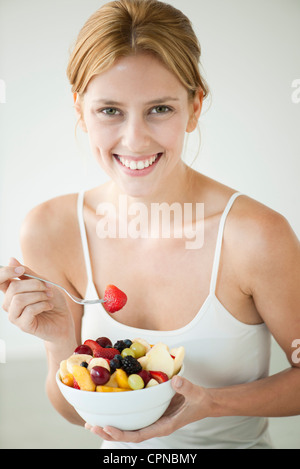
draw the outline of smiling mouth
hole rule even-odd
[[[118,161],[121,164],[125,167],[131,170],[136,171],[141,171],[146,169],[150,167],[157,162],[160,157],[161,157],[163,153],[158,153],[147,157],[143,159],[136,160],[131,157],[122,156],[115,154],[113,155]]]

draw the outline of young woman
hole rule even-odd
[[[185,378],[173,377],[172,384],[177,393],[165,415],[154,424],[139,431],[121,431],[115,428],[89,428],[104,439],[104,448],[272,448],[268,433],[267,417],[296,415],[300,412],[300,366],[292,360],[293,340],[300,337],[300,299],[299,295],[300,255],[299,242],[286,220],[280,215],[259,203],[193,170],[181,160],[185,135],[195,130],[208,89],[199,71],[200,47],[188,19],[179,10],[156,0],[121,0],[105,4],[86,23],[80,32],[68,66],[68,75],[72,88],[79,125],[88,136],[93,154],[111,181],[86,192],[59,197],[42,204],[31,211],[24,222],[21,240],[25,266],[14,259],[0,271],[1,290],[5,293],[3,306],[12,322],[24,331],[36,335],[45,341],[49,365],[47,391],[53,406],[70,422],[80,425],[86,424],[60,394],[55,382],[55,374],[60,364],[84,339],[108,336],[113,340],[142,337],[151,342],[163,341],[171,346],[183,345],[186,349]],[[125,199],[129,211],[137,202],[144,208],[150,234],[154,222],[150,214],[155,203],[185,209],[189,203],[194,214],[189,227],[203,229],[204,243],[192,249],[186,239],[171,230],[168,237],[149,236],[143,231],[140,236],[104,236],[100,207],[107,203],[116,208],[116,216],[109,219],[118,229],[122,221],[118,214]],[[112,282],[127,294],[128,302],[122,310],[111,316],[100,306],[84,308],[75,304],[55,288],[22,276],[23,272],[33,272],[57,283],[82,298],[103,297],[105,286]],[[280,345],[291,363],[290,369],[268,377],[271,334]],[[196,219],[198,203],[204,205],[204,220]]]

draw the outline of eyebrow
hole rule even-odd
[[[165,96],[147,102],[144,104],[148,105],[159,104],[171,101],[179,101],[179,99],[171,96]],[[125,104],[114,100],[104,99],[99,98],[92,101],[93,103],[106,105],[117,106],[122,106]]]

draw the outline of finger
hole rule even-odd
[[[41,302],[49,302],[49,297],[46,292],[32,292],[28,293],[24,293],[17,295],[13,296],[9,303],[6,298],[3,304],[3,309],[9,313],[9,318],[13,323],[21,315],[26,307]]]
[[[192,383],[188,380],[180,376],[177,375],[172,378],[171,384],[174,390],[178,393],[184,396],[187,396],[195,392],[195,387],[193,383]]]
[[[6,292],[7,289],[10,284],[11,281],[16,278],[21,276],[25,272],[25,268],[22,266],[15,267],[11,266],[0,267],[0,290],[4,292]]]
[[[23,268],[22,273],[25,273],[39,277],[41,276],[37,274],[37,273],[33,271],[26,266],[21,264],[18,260],[12,257],[9,260],[8,267],[14,268],[19,277],[19,269],[22,268]]]
[[[12,267],[15,267],[22,266],[22,265],[16,258],[12,257],[9,260],[8,265]]]
[[[53,309],[53,305],[45,300],[41,302],[26,306],[19,317],[12,322],[18,327],[18,328],[24,332],[28,333],[35,334],[36,330],[38,326],[38,316],[42,313],[49,312]]]
[[[22,266],[16,266],[18,267],[10,266],[4,266],[0,268],[0,283],[20,276],[25,273],[25,268]]]
[[[94,434],[107,441],[115,441],[110,435],[106,433],[102,427],[96,426],[92,426],[87,423],[86,422],[85,427],[86,429],[91,431]]]
[[[40,292],[53,290],[48,286],[47,287],[46,283],[39,280],[28,278],[26,276],[26,278],[18,280],[11,281],[11,282],[7,291],[7,294],[12,295],[20,294],[28,292]]]
[[[156,429],[150,430],[154,426],[150,426],[140,430],[128,431],[123,431],[117,428],[109,426],[103,428],[104,434],[108,436],[112,441],[121,441],[126,442],[139,443],[143,441],[151,438],[160,436]]]
[[[34,279],[28,279],[24,280],[12,280],[7,288],[3,304],[3,309],[8,311],[10,305],[14,296],[23,294],[28,293],[41,292],[45,293],[48,297],[52,296],[50,289],[48,289],[44,282],[39,281]],[[23,298],[28,302],[27,297]],[[32,302],[26,303],[28,304]]]

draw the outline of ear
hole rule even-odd
[[[86,125],[84,121],[83,110],[83,104],[77,92],[73,94],[74,106],[75,112],[77,117],[78,121],[77,121],[80,127],[83,131],[87,133],[87,130]]]
[[[203,90],[199,89],[196,93],[194,98],[193,99],[190,104],[190,117],[186,128],[186,132],[190,133],[194,131],[197,126],[198,121],[201,113],[203,101]]]

